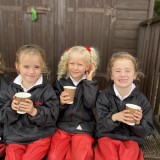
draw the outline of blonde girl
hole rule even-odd
[[[45,54],[44,50],[40,47],[36,45],[24,45],[17,50],[16,56],[16,60],[15,64],[17,71],[18,75],[12,83],[8,87],[5,93],[2,97],[1,101],[2,107],[0,111],[1,122],[5,123],[4,124],[4,136],[5,140],[8,145],[6,148],[6,156],[5,160],[39,160],[43,158],[46,154],[48,150],[50,145],[51,135],[53,135],[55,131],[55,126],[58,115],[59,105],[58,107],[59,102],[55,93],[53,89],[52,85],[48,84],[47,81],[43,75],[43,73],[46,73],[47,69],[45,58]],[[26,92],[31,94],[31,98],[27,99],[23,102],[18,103],[14,96],[18,92]],[[22,114],[17,113],[17,109],[26,113]]]
[[[97,130],[96,135],[98,139],[98,144],[95,148],[95,160],[124,160],[128,159],[133,160],[144,160],[142,153],[138,145],[142,145],[145,137],[151,133],[153,129],[152,114],[152,109],[147,99],[138,89],[134,84],[134,80],[139,79],[144,74],[139,71],[139,65],[137,59],[130,54],[125,52],[119,52],[112,55],[111,59],[108,66],[108,74],[111,80],[112,80],[112,84],[105,89],[99,96],[96,103],[97,121]],[[135,111],[134,115],[131,114],[129,110],[126,110],[126,104],[128,103],[140,106],[142,108]],[[135,125],[130,125],[131,120],[135,120]]]
[[[60,108],[60,112],[57,123],[57,131],[52,137],[51,145],[50,150],[48,156],[48,160],[92,160],[93,158],[93,152],[92,147],[94,140],[94,133],[96,125],[95,117],[93,113],[93,109],[95,106],[98,90],[97,81],[93,79],[96,70],[98,65],[99,59],[97,51],[92,47],[74,46],[74,47],[67,49],[63,54],[59,63],[58,70],[58,80],[52,84],[60,100],[61,107]],[[69,103],[70,98],[68,93],[64,90],[63,86],[72,86],[76,87],[76,91],[74,100],[73,105]]]

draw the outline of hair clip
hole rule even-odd
[[[91,49],[90,46],[86,46],[86,48],[90,53]]]
[[[69,51],[70,48],[68,48],[67,47],[66,52]]]

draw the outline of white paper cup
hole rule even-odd
[[[64,86],[64,92],[65,90],[68,94],[69,93],[70,98],[70,102],[67,104],[72,104],[74,100],[75,95],[76,87],[72,86]]]
[[[137,105],[133,104],[126,104],[126,109],[131,111],[129,112],[132,114],[134,114],[135,111],[141,109],[141,107]],[[135,125],[135,120],[131,120],[129,124],[129,125],[133,125],[131,126]]]
[[[23,102],[26,100],[24,99],[29,99],[31,96],[31,94],[26,92],[19,92],[15,94],[15,99],[19,102],[17,103]],[[26,112],[19,110],[17,110],[17,113],[20,114],[25,114]]]

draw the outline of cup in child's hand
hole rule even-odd
[[[135,111],[141,109],[141,107],[137,105],[133,104],[126,104],[126,110],[130,110],[130,113],[133,114],[134,114]],[[131,120],[129,124],[129,125],[133,125],[131,126],[135,125],[135,120]]]
[[[70,102],[67,104],[72,104],[74,100],[75,95],[76,87],[72,86],[64,86],[64,92],[65,90],[68,94],[69,93],[70,98]]]
[[[25,102],[25,100],[30,98],[31,96],[31,94],[26,92],[19,92],[15,94],[15,98],[18,102],[18,104],[21,102]],[[18,112],[17,113],[21,114],[25,114],[26,112],[20,110],[20,109],[16,111]]]

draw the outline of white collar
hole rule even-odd
[[[70,75],[70,78],[75,86],[77,86],[81,80],[86,79],[86,76],[85,73],[79,81],[75,81]]]
[[[14,81],[14,83],[20,85],[24,90],[24,92],[26,92],[33,87],[37,85],[42,84],[43,80],[43,76],[41,75],[34,85],[31,87],[27,89],[22,85],[22,76],[20,75],[18,75]]]
[[[132,83],[131,89],[129,93],[124,97],[122,99],[122,96],[121,96],[116,88],[115,84],[113,85],[114,91],[117,97],[118,97],[122,100],[128,97],[134,89],[136,87],[134,83]]]

